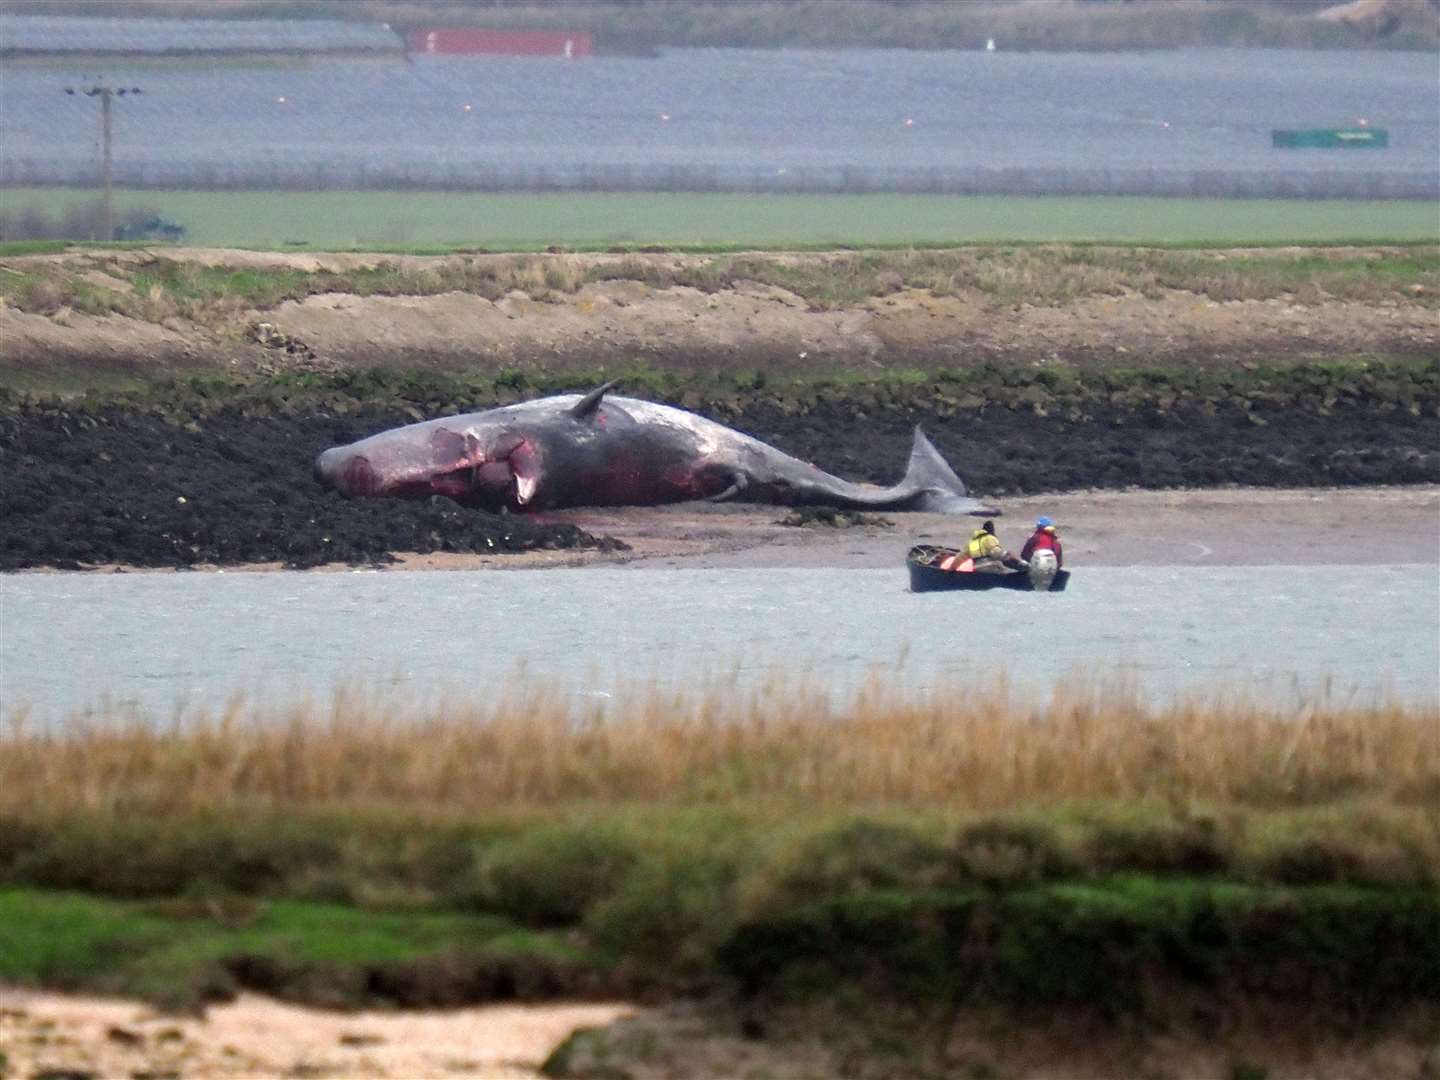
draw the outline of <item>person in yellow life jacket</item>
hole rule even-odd
[[[1027,564],[1011,555],[1003,546],[996,535],[993,521],[986,520],[980,529],[975,531],[965,550],[966,556],[973,561],[974,570],[982,572],[999,572],[1007,568],[1019,570],[1026,569]]]

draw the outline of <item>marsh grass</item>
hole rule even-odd
[[[1440,880],[1440,717],[1432,707],[1314,702],[1291,709],[1233,694],[1154,706],[1124,683],[1059,685],[1046,700],[1022,700],[1003,683],[911,694],[877,678],[843,702],[805,681],[775,676],[748,690],[717,682],[684,690],[637,685],[596,706],[518,677],[492,696],[419,705],[379,692],[343,688],[328,702],[267,711],[237,698],[224,709],[162,720],[117,708],[45,728],[13,713],[0,736],[0,824],[0,881],[8,857],[14,881],[145,895],[183,889],[198,881],[384,906],[447,901],[498,909],[539,926],[581,917],[647,859],[700,860],[691,892],[703,895],[755,863],[745,888],[755,897],[805,892],[805,873],[924,886],[942,878],[1009,883],[1127,871],[1236,875],[1263,881],[1422,883]],[[147,856],[113,867],[106,851],[148,847]],[[686,880],[673,866],[657,880]]]
[[[1239,694],[1153,705],[1126,683],[1063,683],[1046,700],[1024,700],[1000,684],[912,693],[874,678],[844,702],[806,681],[777,676],[743,690],[716,680],[701,688],[675,689],[654,685],[619,690],[605,705],[576,705],[567,690],[520,678],[482,698],[414,705],[377,691],[342,687],[330,701],[269,711],[236,699],[223,709],[165,721],[119,709],[44,728],[13,713],[0,739],[0,809],[192,809],[232,805],[389,805],[474,811],[583,802],[742,806],[758,800],[830,808],[892,803],[978,811],[1078,800],[1150,800],[1296,806],[1364,796],[1411,802],[1440,793],[1440,721],[1435,710],[1399,704],[1350,705],[1320,701],[1289,709]]]

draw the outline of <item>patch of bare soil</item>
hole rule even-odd
[[[1135,295],[1077,300],[1061,308],[1029,306],[997,309],[970,296],[935,296],[911,289],[850,308],[814,311],[794,294],[775,288],[707,293],[684,287],[657,289],[634,282],[603,282],[541,301],[519,293],[494,302],[462,292],[430,297],[317,296],[281,305],[268,320],[340,367],[373,365],[378,355],[444,360],[460,350],[482,367],[532,363],[562,368],[636,358],[691,370],[762,368],[772,371],[882,370],[910,365],[963,367],[983,360],[1089,361],[1123,359],[1154,364],[1201,357],[1215,360],[1381,352],[1404,355],[1440,345],[1440,325],[1425,313],[1335,301],[1304,307],[1276,300],[1215,302],[1178,292],[1154,300]]]
[[[1254,490],[1084,491],[1001,499],[996,523],[1001,542],[1018,551],[1041,514],[1056,521],[1070,566],[1319,566],[1354,562],[1356,534],[1365,536],[1366,556],[1383,563],[1440,565],[1440,485],[1398,488]],[[579,549],[496,556],[439,553],[403,556],[391,569],[450,569],[609,566],[691,568],[820,568],[901,570],[906,550],[916,544],[962,546],[979,520],[935,514],[899,513],[868,515],[858,524],[796,526],[786,508],[692,503],[665,507],[590,508],[551,513],[546,519],[622,540],[626,548],[609,551]]]
[[[550,1051],[578,1028],[608,1024],[636,1012],[632,1006],[619,1004],[502,1005],[429,1012],[334,1012],[288,1005],[248,993],[229,1003],[211,1007],[203,1019],[158,1014],[135,1002],[0,988],[0,1042],[8,1059],[8,1076],[120,1077],[294,1078],[533,1078]]]

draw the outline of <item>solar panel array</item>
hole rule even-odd
[[[225,50],[258,51],[359,49],[395,50],[404,47],[401,38],[382,24],[328,20],[194,20],[151,18],[144,19],[0,15],[0,51],[21,54],[28,52],[111,52],[158,53]]]
[[[65,87],[139,87],[144,94],[113,102],[113,178],[122,187],[394,188],[842,191],[973,191],[1179,195],[1433,198],[1440,192],[1440,101],[1434,91],[1434,55],[1401,52],[1199,49],[1108,54],[869,50],[674,49],[653,56],[410,55],[384,24],[325,20],[173,20],[0,15],[0,125],[0,185],[95,184],[101,159],[100,110]],[[1274,128],[1364,125],[1388,129],[1387,148],[1362,152],[1276,149]],[[23,49],[53,51],[50,60],[14,61]],[[276,55],[213,60],[215,50]]]

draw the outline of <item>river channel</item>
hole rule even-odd
[[[222,707],[237,695],[257,708],[326,700],[341,686],[397,691],[407,703],[439,696],[489,695],[521,678],[591,701],[638,684],[687,687],[709,679],[748,687],[774,674],[805,678],[843,697],[874,677],[913,692],[994,680],[1002,671],[1017,694],[1045,695],[1062,679],[1119,678],[1158,702],[1192,694],[1241,692],[1287,702],[1440,702],[1440,566],[1395,565],[1374,567],[1094,567],[1077,571],[1066,594],[910,594],[902,570],[598,568],[559,570],[226,574],[12,575],[0,581],[0,710],[48,725],[90,711],[136,711],[159,722]]]

